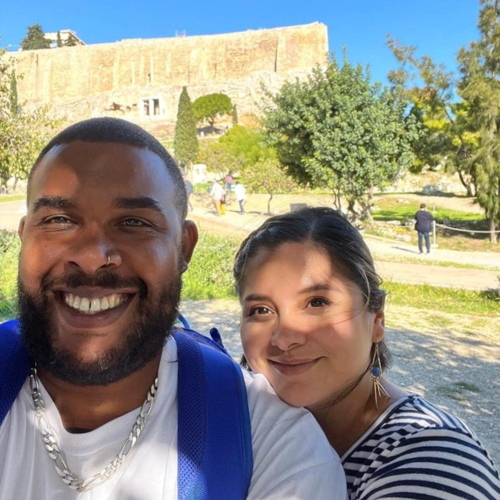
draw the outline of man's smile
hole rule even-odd
[[[111,294],[101,297],[87,297],[78,295],[71,293],[63,293],[62,296],[65,303],[70,307],[82,313],[92,315],[109,309],[113,309],[123,304],[130,296],[130,294],[116,293]]]

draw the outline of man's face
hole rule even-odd
[[[51,149],[37,167],[30,185],[28,213],[21,223],[19,231],[22,242],[19,271],[19,303],[21,330],[34,360],[41,366],[63,380],[80,385],[104,385],[121,379],[141,368],[158,354],[175,319],[180,295],[181,282],[180,275],[186,269],[197,239],[196,227],[189,221],[182,223],[175,207],[175,186],[162,160],[155,154],[147,150],[116,143],[92,143],[77,141]]]

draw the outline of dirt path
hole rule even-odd
[[[496,464],[500,465],[500,318],[485,318],[423,311],[416,308],[392,306],[389,302],[387,310],[387,341],[393,355],[393,365],[388,374],[388,378],[410,391],[423,395],[432,402],[460,417],[475,431],[491,454]],[[235,359],[239,359],[242,351],[238,332],[239,316],[239,304],[235,301],[187,301],[182,304],[181,311],[189,320],[193,328],[205,334],[215,325],[220,330],[226,346]]]

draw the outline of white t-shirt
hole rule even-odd
[[[172,337],[166,344],[159,369],[159,381],[156,402],[137,444],[130,452],[125,462],[110,480],[87,492],[80,493],[70,490],[59,477],[43,445],[40,432],[36,424],[28,379],[0,428],[0,500],[177,500],[177,347]],[[332,450],[315,420],[306,410],[289,407],[279,400],[263,376],[245,373],[252,429],[254,468],[248,500],[346,500],[346,483],[340,460]],[[118,453],[136,418],[138,411],[133,411],[88,433],[72,434],[65,430],[56,407],[43,386],[41,390],[48,418],[71,471],[79,477],[87,478],[101,471]]]
[[[246,194],[245,187],[241,184],[236,184],[236,185],[234,188],[234,192],[237,200],[245,200],[246,198]]]
[[[216,183],[214,183],[211,188],[210,195],[211,196],[213,200],[221,200],[224,194],[224,190],[220,184]]]

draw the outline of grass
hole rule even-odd
[[[14,317],[16,308],[15,304],[16,292],[17,264],[20,247],[20,241],[16,232],[12,232],[0,230],[0,321]]]
[[[443,312],[453,314],[460,314],[497,317],[500,313],[500,305],[498,301],[485,292],[439,287],[435,287],[428,285],[419,285],[403,284],[387,281],[383,283],[383,288],[389,293],[388,300],[392,304],[400,306],[408,306],[435,312]]]
[[[474,269],[496,271],[500,271],[500,265],[496,266],[492,266],[477,264],[453,262],[438,260],[428,256],[423,260],[421,256],[417,257],[410,257],[399,255],[393,255],[389,254],[379,255],[374,251],[373,254],[375,261],[380,261],[402,263],[407,263],[423,265],[430,265],[442,267],[448,267],[462,269]]]
[[[479,387],[473,384],[466,382],[459,381],[448,386],[440,386],[436,389],[441,394],[457,401],[464,402],[468,401],[467,392],[476,394],[481,392]]]
[[[24,200],[26,199],[26,195],[20,194],[18,195],[0,195],[0,203],[7,202],[22,200]]]
[[[232,269],[234,256],[239,246],[240,240],[236,238],[215,236],[202,231],[192,260],[188,270],[184,276],[184,282],[182,295],[183,299],[197,300],[214,299],[235,298],[232,274]]]

